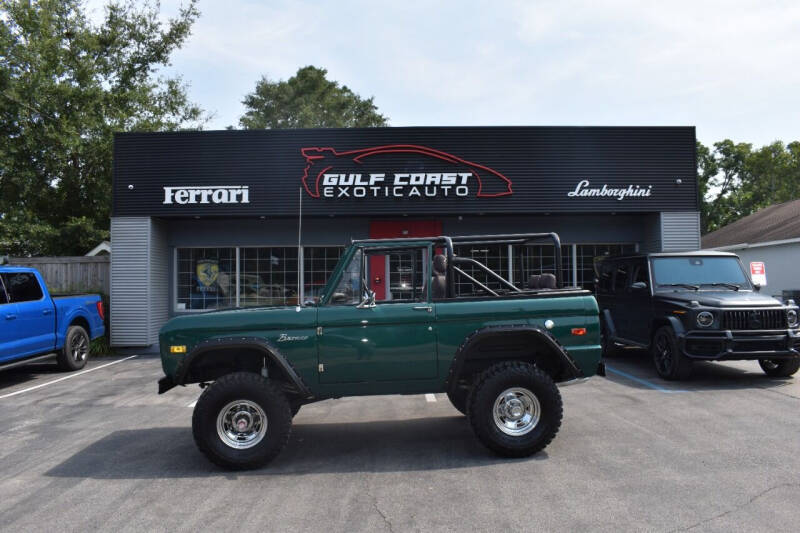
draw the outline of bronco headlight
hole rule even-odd
[[[796,327],[798,324],[798,313],[796,310],[792,309],[792,310],[787,311],[787,320],[789,327]]]
[[[698,313],[696,319],[698,326],[706,328],[711,326],[714,321],[714,316],[711,312],[707,311],[702,311]]]

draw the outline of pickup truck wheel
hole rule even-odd
[[[659,376],[666,380],[684,380],[690,377],[692,369],[692,361],[682,354],[679,348],[673,329],[669,326],[663,326],[656,331],[650,349],[655,367]]]
[[[544,449],[552,440],[559,430],[563,413],[562,401],[558,388],[549,376],[532,364],[516,361],[507,361],[492,366],[482,373],[470,397],[469,417],[473,430],[480,441],[497,454],[508,457],[525,457]]]
[[[467,402],[469,393],[469,389],[461,388],[457,388],[453,391],[449,390],[447,392],[447,396],[453,406],[460,412],[465,415],[467,414]]]
[[[77,325],[68,327],[63,348],[57,353],[57,362],[60,369],[67,371],[73,371],[81,369],[85,366],[89,356],[90,337],[84,328]]]
[[[198,448],[215,464],[231,469],[249,469],[262,466],[278,455],[288,441],[291,432],[292,414],[290,403],[279,386],[258,374],[246,372],[238,372],[223,376],[205,389],[196,404],[192,419],[193,435]]]
[[[758,361],[765,374],[771,377],[788,377],[794,375],[800,368],[800,358],[793,358],[795,359],[777,360],[773,360],[763,359]]]

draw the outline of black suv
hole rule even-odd
[[[759,293],[760,287],[752,283],[738,257],[732,253],[700,251],[684,253],[667,253],[605,258],[595,264],[597,279],[597,299],[600,306],[604,354],[611,355],[620,345],[640,347],[649,350],[659,375],[666,379],[686,379],[691,374],[692,360],[757,360],[768,376],[785,377],[794,374],[800,367],[800,331],[798,327],[798,308],[794,301],[788,300],[785,305],[773,298]]]

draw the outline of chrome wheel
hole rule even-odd
[[[89,347],[88,339],[82,333],[78,333],[73,335],[70,341],[70,353],[73,360],[78,363],[84,361],[88,355]]]
[[[527,434],[538,425],[541,415],[541,406],[539,400],[530,390],[519,387],[515,387],[503,391],[494,402],[493,415],[494,421],[498,429],[507,435],[520,436]]]
[[[258,444],[262,440],[266,433],[268,423],[266,415],[262,408],[255,403],[248,400],[238,400],[231,402],[221,409],[217,418],[217,433],[221,440],[228,446],[235,449],[248,449]]]

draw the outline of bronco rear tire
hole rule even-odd
[[[491,366],[481,374],[469,399],[469,417],[474,433],[483,444],[497,454],[508,457],[525,457],[544,449],[552,440],[559,430],[563,414],[562,400],[558,388],[549,376],[533,364],[517,361],[506,361]]]
[[[767,376],[774,377],[788,377],[794,375],[800,368],[800,358],[793,358],[795,359],[777,360],[771,360],[765,359],[759,360],[759,364]]]
[[[239,470],[256,468],[265,464],[279,454],[288,441],[291,432],[292,414],[290,403],[279,386],[260,375],[248,372],[236,372],[222,377],[206,388],[198,400],[193,413],[192,423],[194,440],[202,453],[212,462],[226,468]]]
[[[57,353],[57,361],[58,365],[61,370],[70,371],[78,370],[84,367],[89,357],[90,349],[90,339],[86,330],[83,327],[76,325],[68,327],[63,348]]]

